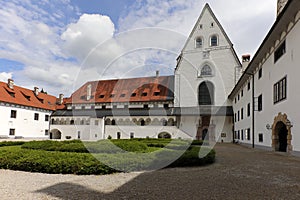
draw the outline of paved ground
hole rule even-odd
[[[232,144],[220,144],[216,146],[217,154],[217,160],[215,164],[204,167],[166,169],[153,172],[141,173],[116,174],[105,176],[84,176],[33,174],[29,173],[0,170],[0,199],[60,199],[64,200],[71,199],[170,199],[260,199],[300,199],[300,158],[292,157],[285,154],[255,150]]]

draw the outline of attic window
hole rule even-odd
[[[30,101],[30,96],[25,94],[22,92],[21,92],[24,97],[29,101]]]
[[[212,28],[214,27],[214,23],[212,22],[210,25],[211,29]]]
[[[43,104],[44,103],[44,99],[38,98],[39,101]]]
[[[274,63],[276,63],[286,52],[286,42],[284,41],[276,50],[274,54]]]
[[[85,100],[86,98],[84,95],[80,97],[80,99]]]
[[[131,96],[131,97],[135,97],[136,95],[136,93],[132,93]]]
[[[160,92],[154,92],[154,96],[159,96],[160,94]]]
[[[202,39],[203,38],[199,37],[197,38],[196,39],[196,48],[201,48],[203,43]]]
[[[218,37],[216,35],[212,35],[214,36],[211,36],[211,46],[218,46]]]
[[[11,97],[15,98],[15,92],[8,91],[7,88],[6,90]]]
[[[120,97],[125,97],[125,94],[121,94]]]
[[[203,29],[203,24],[200,24],[199,27],[199,29]]]
[[[100,99],[104,98],[104,95],[100,95],[99,98],[102,98]]]
[[[115,94],[111,94],[110,97],[110,98],[114,98],[115,96]]]
[[[144,96],[147,96],[147,92],[144,92],[143,91],[142,96],[146,97]]]

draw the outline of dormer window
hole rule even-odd
[[[104,95],[100,95],[99,98],[102,98],[100,99],[104,98]]]
[[[201,48],[203,44],[203,41],[201,37],[196,38],[196,42],[195,40],[196,44],[196,48]]]
[[[147,92],[143,92],[142,95],[143,97],[147,96]]]
[[[123,98],[125,97],[125,94],[121,94],[120,97]]]
[[[211,36],[210,42],[210,46],[218,46],[218,37],[216,35],[212,35],[214,36]]]
[[[160,92],[154,92],[154,96],[159,96],[160,94]]]
[[[136,97],[136,93],[132,93],[131,96],[132,97]]]
[[[111,94],[110,97],[110,98],[114,98],[115,96],[115,94]]]

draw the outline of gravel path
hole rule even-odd
[[[272,199],[300,199],[300,158],[292,157],[285,154],[255,150],[240,146],[231,144],[219,144],[216,146],[217,156],[217,160],[215,164],[204,167],[166,169],[152,172],[138,173],[124,173],[102,176],[51,175],[34,173],[18,172],[6,170],[0,170],[0,199],[60,199],[64,200],[71,199],[174,199]]]

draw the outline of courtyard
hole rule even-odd
[[[281,153],[269,152],[256,149],[252,149],[233,144],[219,144],[215,147],[217,154],[216,161],[214,164],[203,167],[181,168],[172,168],[149,172],[143,172],[123,173],[101,176],[50,175],[35,173],[20,172],[5,170],[0,170],[1,199],[108,199],[300,199],[300,158],[290,156],[285,153]]]

